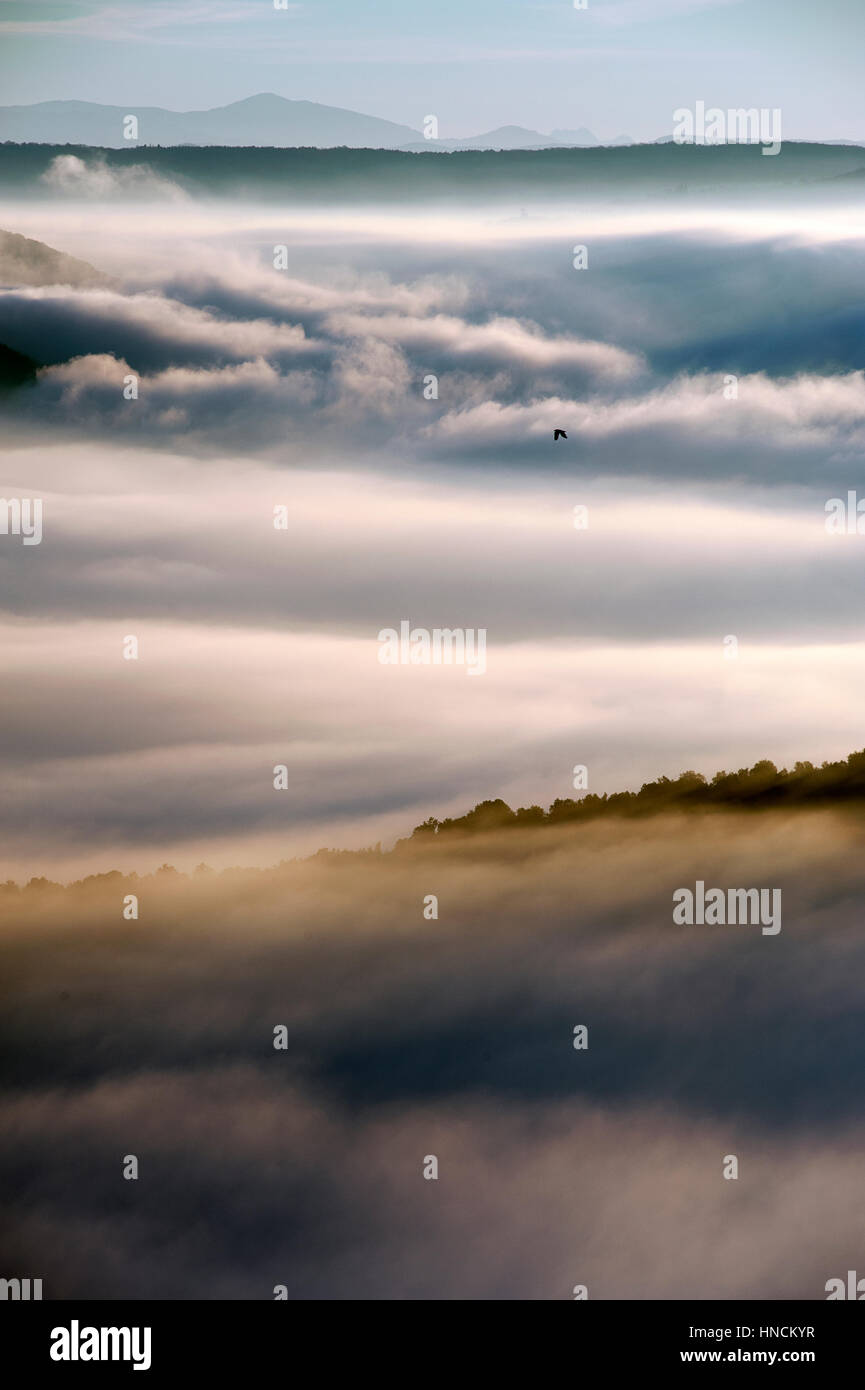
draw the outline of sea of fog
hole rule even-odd
[[[827,531],[826,504],[858,487],[865,420],[860,298],[865,258],[855,211],[831,194],[788,206],[739,195],[725,208],[680,200],[513,202],[513,207],[329,207],[197,198],[162,175],[132,183],[95,165],[62,170],[34,196],[6,200],[0,228],[45,243],[102,273],[48,272],[35,250],[0,263],[0,342],[42,364],[32,385],[4,396],[0,494],[42,499],[41,544],[5,543],[0,556],[5,712],[1,741],[0,875],[73,877],[90,870],[265,863],[327,845],[387,844],[429,815],[458,814],[485,797],[543,806],[573,791],[573,767],[586,766],[591,791],[616,791],[664,773],[843,756],[861,744],[863,545],[854,527]],[[378,634],[406,620],[417,627],[486,631],[486,673],[473,680],[458,666],[382,666]],[[125,637],[138,639],[138,660],[123,660]],[[274,790],[274,767],[287,768],[287,789]]]

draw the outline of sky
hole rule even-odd
[[[437,115],[441,137],[466,136],[511,123],[542,131],[588,127],[603,141],[625,134],[640,141],[671,133],[672,111],[703,99],[708,106],[780,108],[787,139],[865,139],[865,90],[860,79],[865,10],[860,0],[592,0],[581,11],[568,0],[539,3],[517,0],[437,0],[433,5],[407,0],[316,0],[277,10],[266,0],[0,0],[0,105],[67,99],[198,109],[221,105],[264,91],[339,106],[421,128],[426,115]]]

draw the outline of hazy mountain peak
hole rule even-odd
[[[250,110],[275,109],[280,110],[288,108],[303,106],[315,108],[322,105],[305,99],[296,99],[288,98],[272,92],[254,94],[227,104],[221,107],[209,108],[209,111],[220,112],[243,109]],[[200,112],[188,112],[184,114],[203,114]],[[337,110],[342,108],[328,108],[322,109]]]
[[[403,147],[412,151],[430,150],[442,152],[455,152],[467,150],[490,151],[546,148],[556,144],[551,137],[530,129],[515,125],[506,125],[478,135],[464,138],[440,138],[436,140],[413,141]]]
[[[7,286],[39,286],[62,284],[83,288],[111,283],[110,278],[86,262],[58,251],[46,244],[11,232],[0,230],[0,284]]]

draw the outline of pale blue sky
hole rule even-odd
[[[708,105],[781,107],[786,137],[865,139],[865,85],[862,81],[865,0],[588,0],[587,10],[575,10],[572,0],[316,0],[277,11],[270,0],[0,0],[0,105],[66,98],[189,109],[218,105],[263,91],[339,105],[420,127],[426,114],[438,115],[442,136],[472,134],[508,123],[543,130],[589,126],[604,140],[623,132],[640,139],[671,132],[671,111],[703,99]]]

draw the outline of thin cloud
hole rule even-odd
[[[233,3],[229,0],[149,0],[148,4],[131,3],[127,5],[110,4],[91,9],[89,13],[71,15],[67,18],[30,18],[23,20],[4,18],[0,9],[0,32],[34,36],[78,36],[123,43],[145,40],[173,43],[177,38],[164,32],[171,29],[196,28],[196,45],[206,45],[210,28],[224,24],[254,24],[261,21],[254,5]],[[298,12],[304,7],[300,4],[288,4],[287,12]]]

